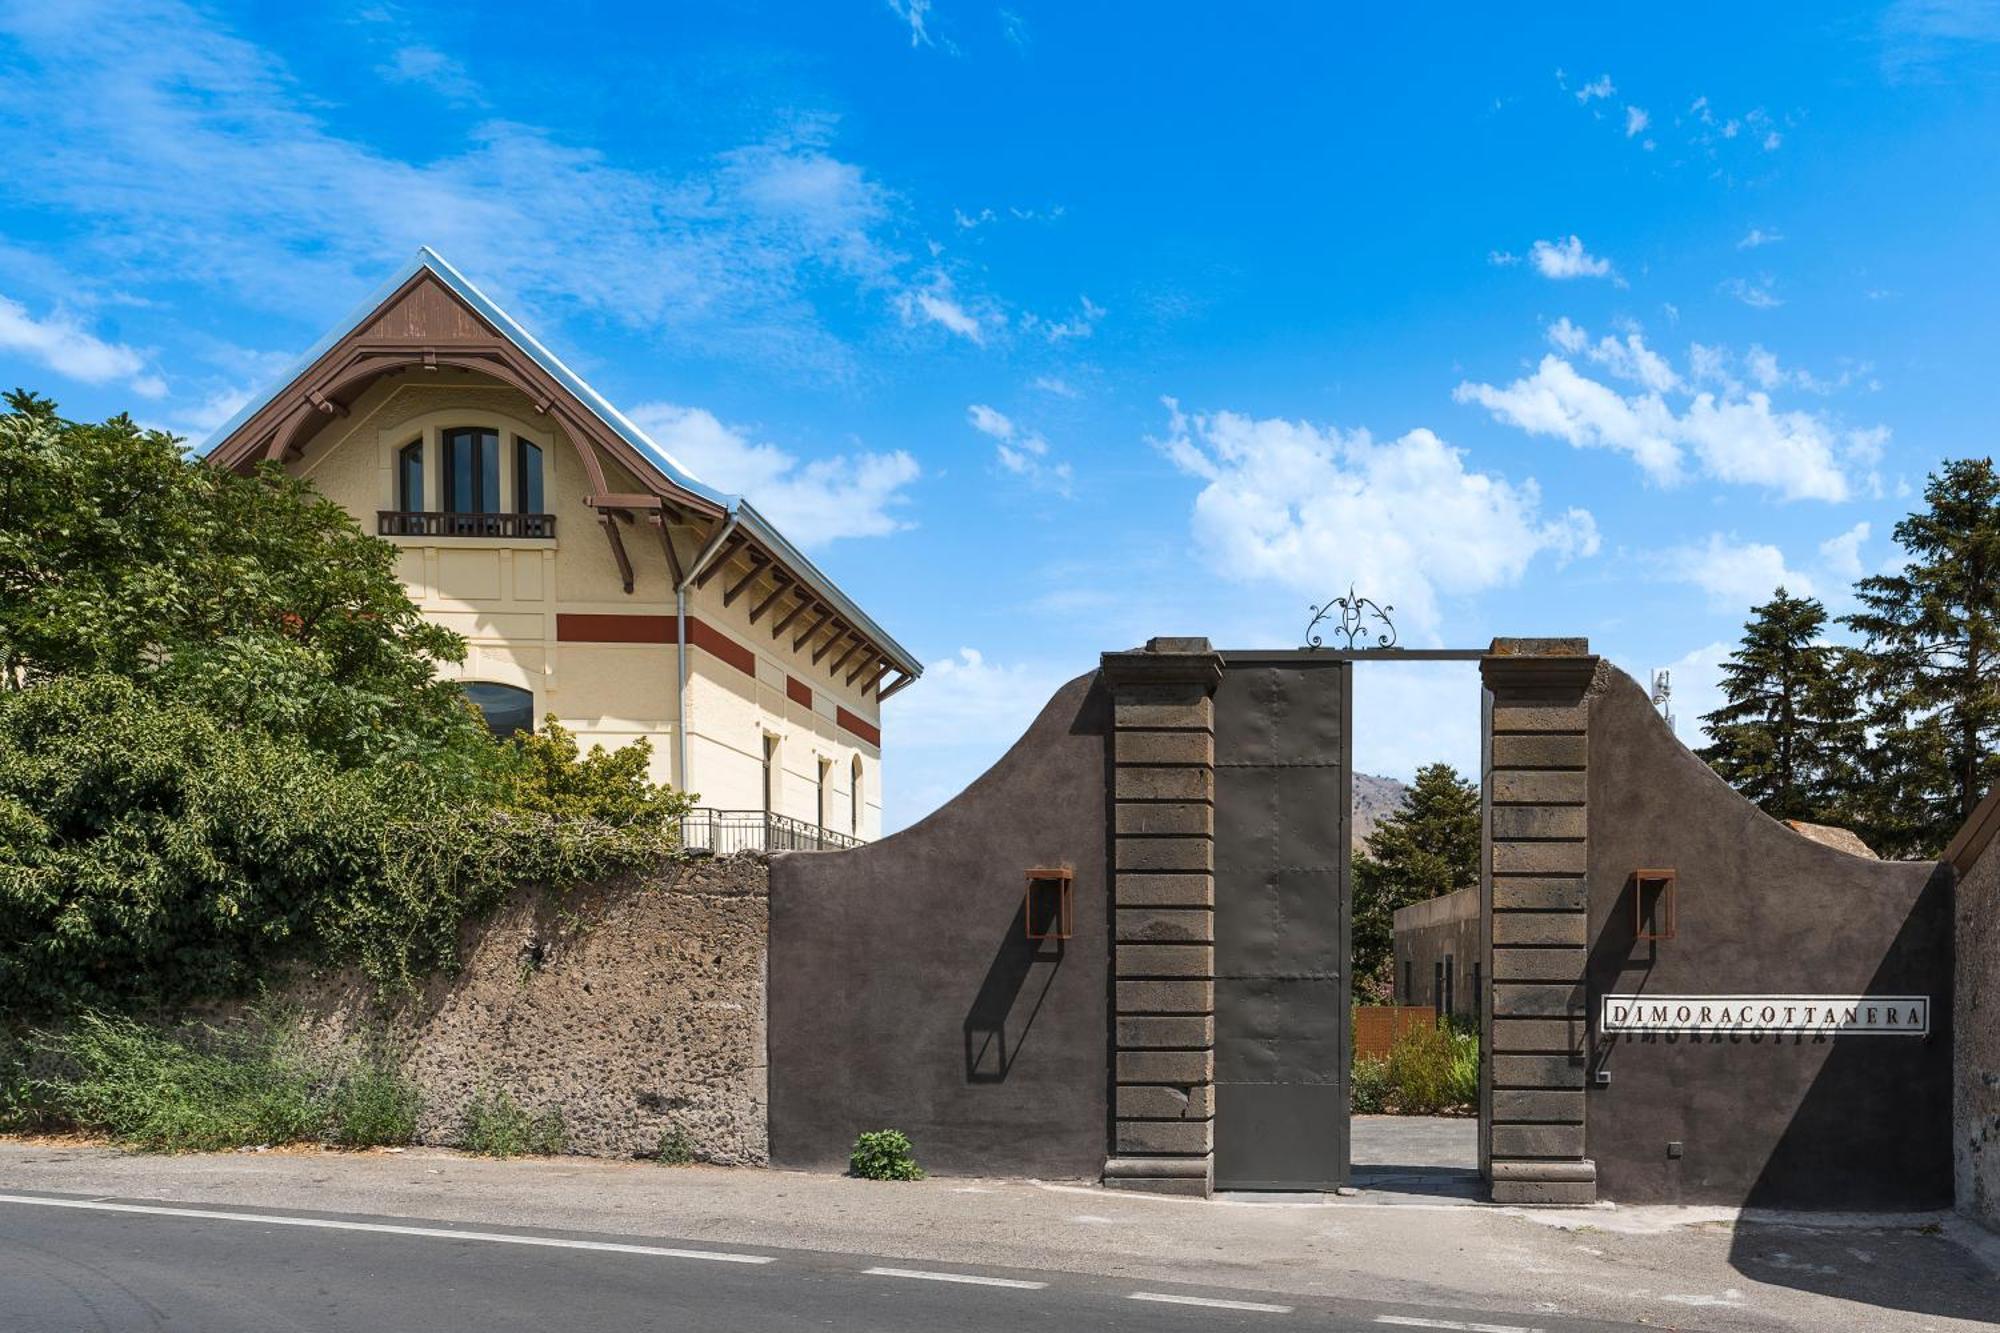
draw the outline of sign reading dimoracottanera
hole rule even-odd
[[[1750,1034],[1844,1036],[1927,1036],[1930,1030],[1929,997],[1919,996],[1741,995],[1694,996],[1605,995],[1602,1001],[1601,1034]]]

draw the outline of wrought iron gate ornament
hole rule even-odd
[[[1339,621],[1329,625],[1327,633],[1345,639],[1344,648],[1351,650],[1357,647],[1357,639],[1362,641],[1359,646],[1384,649],[1396,647],[1396,630],[1388,614],[1394,610],[1393,605],[1381,605],[1368,598],[1359,597],[1351,584],[1347,595],[1310,608],[1313,614],[1306,631],[1306,648],[1315,650],[1324,646],[1322,639],[1314,630],[1337,611]],[[1382,629],[1373,633],[1374,643],[1368,643],[1370,620],[1378,621]]]

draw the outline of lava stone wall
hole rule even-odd
[[[1010,752],[954,800],[907,830],[853,851],[778,854],[771,865],[770,1029],[772,1164],[807,1169],[844,1169],[858,1132],[895,1127],[911,1136],[921,1165],[935,1173],[1097,1178],[1104,1167],[1109,1130],[1109,699],[1095,671],[1062,687]],[[1073,873],[1070,939],[1029,939],[1025,872],[1063,868]]]
[[[602,1156],[650,1155],[669,1129],[681,1134],[700,1161],[760,1165],[767,1161],[764,1008],[767,866],[761,853],[683,860],[656,875],[582,886],[558,898],[539,890],[522,891],[464,931],[457,974],[430,980],[419,994],[384,1010],[371,984],[351,971],[297,977],[279,994],[274,1012],[289,1013],[307,1043],[328,1054],[353,1053],[367,1043],[385,1042],[423,1094],[419,1142],[455,1145],[465,1105],[476,1092],[505,1092],[532,1112],[560,1111],[574,1152]]]
[[[1956,1203],[1961,1211],[2000,1230],[2000,839],[1994,836],[2000,821],[2000,792],[1988,797],[1953,847],[1958,871],[1955,910],[1956,977],[1953,1142]]]
[[[1790,1208],[1925,1209],[1949,1206],[1952,1197],[1953,959],[1951,872],[1938,864],[1864,860],[1813,842],[1769,818],[1734,792],[1674,736],[1636,681],[1606,666],[1590,701],[1588,994],[1593,1043],[1587,1081],[1587,1155],[1596,1162],[1599,1196],[1624,1203],[1679,1202]],[[1931,998],[1929,1036],[1621,1036],[1609,1041],[1598,1029],[1602,997],[1610,992],[1667,995],[1923,995]],[[1655,942],[1637,940],[1629,876],[1640,868],[1678,871],[1677,937]]]

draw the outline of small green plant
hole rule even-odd
[[[851,1174],[865,1179],[880,1180],[912,1181],[922,1179],[925,1174],[913,1157],[913,1148],[907,1136],[898,1130],[886,1129],[862,1133],[858,1137],[850,1161]]]
[[[1455,1030],[1452,1035],[1452,1060],[1447,1085],[1447,1093],[1450,1104],[1463,1108],[1477,1108],[1480,1084],[1479,1039],[1477,1033]]]
[[[337,1081],[330,1098],[330,1141],[340,1146],[352,1148],[407,1145],[415,1138],[422,1094],[385,1055],[375,1054]]]
[[[653,1156],[656,1161],[668,1165],[690,1165],[695,1159],[693,1146],[685,1132],[679,1125],[671,1124],[660,1133]]]
[[[1390,1085],[1386,1058],[1362,1056],[1354,1061],[1351,1077],[1351,1108],[1354,1114],[1382,1114],[1388,1109]]]
[[[559,1155],[567,1149],[566,1127],[559,1107],[535,1115],[519,1105],[506,1090],[481,1090],[475,1093],[465,1107],[461,1122],[459,1147],[475,1154],[504,1158],[520,1155]]]

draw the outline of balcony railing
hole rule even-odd
[[[685,815],[682,824],[682,844],[684,849],[705,850],[720,855],[746,850],[765,851],[797,850],[804,851],[836,850],[859,847],[864,840],[786,816],[755,810],[725,810],[698,808]]]
[[[551,539],[555,537],[556,519],[553,514],[378,511],[378,535],[386,537],[462,537],[524,539]]]

